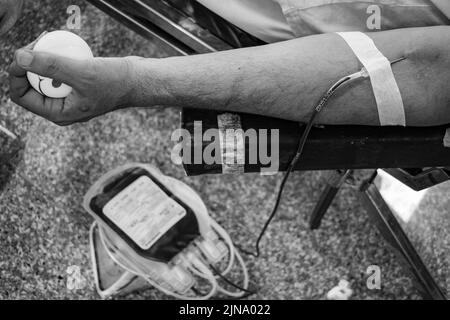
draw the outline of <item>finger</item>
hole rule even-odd
[[[11,92],[11,100],[20,106],[36,114],[40,115],[44,113],[45,106],[44,103],[44,97],[35,90],[30,87],[24,92],[14,91]],[[19,83],[16,84],[19,89],[22,88]]]
[[[89,60],[77,60],[56,55],[44,52],[34,51],[22,49],[17,51],[15,59],[19,67],[45,77],[48,77],[62,82],[72,86],[77,83],[76,79],[83,78],[86,71],[90,71],[89,64]]]
[[[25,76],[18,76],[20,77],[14,76],[10,76],[10,94],[11,98],[16,99],[23,96],[30,88],[30,84],[28,80]]]
[[[21,67],[17,64],[17,60],[15,57],[14,59],[10,66],[8,71],[10,75],[17,77],[23,77],[25,76],[27,71]],[[23,49],[30,50],[32,50],[37,42],[46,34],[49,32],[45,31],[41,33],[39,37],[32,42],[25,46]],[[17,53],[18,52],[14,53],[17,54]]]
[[[11,77],[25,77],[27,72],[27,71],[18,65],[16,60],[15,58],[9,67],[8,71]]]
[[[54,121],[62,109],[64,103],[64,99],[54,99],[45,97],[40,94],[32,88],[30,88],[21,96],[12,97],[12,100],[17,104],[31,112],[44,118]]]

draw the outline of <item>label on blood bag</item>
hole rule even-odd
[[[110,201],[106,205],[103,209],[104,214],[114,223],[142,249],[146,250],[152,247],[154,243],[172,227],[186,215],[186,210],[174,200],[166,194],[147,176],[142,176],[132,183],[118,194]]]

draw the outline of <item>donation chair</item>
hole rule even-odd
[[[342,186],[356,169],[372,169],[371,173],[359,188],[361,196],[369,214],[375,221],[380,232],[390,245],[396,250],[407,266],[425,299],[446,299],[443,290],[439,287],[381,195],[374,183],[378,169],[382,169],[403,183],[416,190],[425,189],[450,179],[450,148],[445,146],[446,133],[449,126],[418,128],[347,126],[320,126],[313,129],[306,145],[304,153],[295,170],[334,170],[310,218],[310,229],[318,228],[328,208]],[[179,55],[199,54],[250,46],[264,45],[262,41],[251,36],[207,9],[194,0],[87,0],[92,4],[144,37],[152,39],[156,38],[162,41]],[[278,129],[280,136],[280,171],[285,171],[295,152],[304,127],[295,122],[246,114],[236,114],[242,129]],[[222,112],[189,109],[183,109],[181,126],[193,133],[194,122],[201,121],[203,132],[211,128],[218,128],[218,119]],[[221,164],[192,164],[185,163],[184,167],[187,175],[220,174],[225,173]],[[261,172],[262,164],[250,164],[247,159],[240,172]],[[250,144],[255,142],[247,139],[244,143],[246,153],[251,148]],[[212,142],[203,141],[202,149]]]

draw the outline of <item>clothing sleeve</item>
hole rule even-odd
[[[450,23],[450,1],[446,0],[431,0],[432,3],[440,10],[441,10],[442,14],[446,16]]]
[[[272,0],[279,3],[288,22],[296,37],[302,37],[315,34],[352,31],[371,32],[414,27],[425,27],[443,25],[450,25],[450,0],[444,0],[368,0],[364,1],[350,0]]]
[[[282,41],[291,39],[295,37],[283,13],[279,4],[273,0],[196,0],[200,3],[226,20],[254,36],[268,43]]]

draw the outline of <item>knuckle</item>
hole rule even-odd
[[[15,91],[11,91],[10,93],[10,97],[11,101],[15,103],[15,104],[19,104],[19,96],[17,92]]]
[[[91,106],[87,104],[83,104],[79,106],[79,110],[84,114],[89,113],[91,110]]]
[[[80,80],[85,84],[90,85],[96,81],[98,73],[100,72],[98,64],[93,62],[92,60],[88,60],[87,59],[85,68],[81,73],[81,78]]]
[[[63,122],[64,122],[64,119],[63,114],[54,110],[50,109],[51,110],[45,110],[42,115],[48,120],[58,125]]]
[[[46,72],[50,78],[58,74],[59,70],[59,66],[56,59],[52,57],[49,57],[47,60],[46,68]]]
[[[58,122],[54,122],[57,126],[64,127],[66,127],[72,124],[72,122],[64,121],[56,121]]]
[[[19,104],[21,97],[21,93],[19,89],[14,87],[10,87],[10,89],[9,96],[11,101],[17,104]]]
[[[71,121],[64,118],[64,117],[57,115],[59,116],[54,116],[50,119],[48,119],[56,125],[61,127],[65,127],[73,123]]]
[[[48,120],[56,124],[60,123],[61,121],[58,116],[52,113],[51,113],[44,117]]]

